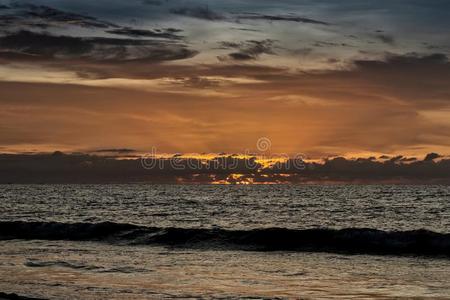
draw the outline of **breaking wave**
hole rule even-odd
[[[209,249],[231,249],[261,251],[295,251],[328,252],[359,254],[384,254],[407,255],[450,256],[450,234],[445,234],[424,230],[400,231],[386,231],[362,228],[336,229],[308,229],[300,230],[280,228],[271,228],[244,230],[165,228],[149,227],[109,222],[99,223],[72,223],[12,221],[8,222],[0,222],[0,240],[19,239],[93,241],[132,245],[160,245],[186,247],[199,247]]]

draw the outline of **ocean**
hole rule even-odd
[[[426,298],[431,299],[450,299],[450,186],[422,185],[199,185],[104,184],[100,185],[0,185],[0,292],[44,299],[325,299],[329,298],[358,299]]]

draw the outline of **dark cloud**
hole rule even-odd
[[[39,56],[53,58],[61,57],[59,58],[74,56],[81,56],[86,54],[93,50],[94,45],[90,42],[82,38],[78,38],[66,36],[56,36],[45,34],[36,33],[28,31],[21,31],[16,33],[4,36],[0,38],[2,50],[4,52],[14,52],[20,54],[32,56]]]
[[[261,32],[262,30],[247,28],[238,28],[234,27],[230,29],[241,31],[256,32]]]
[[[293,22],[300,23],[304,23],[324,25],[330,25],[330,24],[326,22],[308,18],[302,17],[294,14],[278,15],[261,14],[255,13],[244,13],[238,15],[238,19],[245,20],[257,20],[276,21]]]
[[[0,15],[0,23],[2,27],[6,27],[21,19],[17,16],[13,15]]]
[[[345,43],[330,42],[326,41],[317,41],[312,44],[313,47],[323,48],[326,47],[353,47],[352,45]]]
[[[173,8],[170,11],[171,13],[184,16],[200,19],[212,21],[227,21],[240,23],[242,19],[243,20],[254,20],[276,22],[280,21],[285,22],[307,23],[312,24],[327,25],[331,25],[326,22],[308,18],[302,17],[294,14],[274,15],[270,14],[250,13],[238,13],[233,16],[229,16],[215,11],[209,8],[209,6],[190,6],[192,7],[185,6],[187,7]]]
[[[417,53],[409,53],[402,55],[391,54],[387,53],[384,60],[356,60],[354,63],[358,69],[370,71],[375,71],[392,72],[392,74],[399,72],[405,72],[405,75],[421,77],[420,72],[422,68],[422,74],[430,69],[434,71],[443,71],[447,79],[449,75],[450,64],[447,56],[442,53],[438,53],[427,55],[421,55]],[[419,72],[416,74],[409,74],[407,73],[414,70]]]
[[[145,5],[148,5],[159,6],[163,4],[163,2],[159,0],[141,0],[141,3]]]
[[[0,26],[4,29],[11,29],[13,30],[19,28],[23,28],[27,27],[31,28],[46,29],[52,25],[48,23],[39,19],[32,18],[28,18],[22,15],[10,14],[8,15],[0,15]]]
[[[235,60],[252,60],[258,58],[254,56],[247,53],[241,52],[234,52],[229,54],[229,57]]]
[[[390,45],[394,45],[395,44],[395,40],[393,36],[385,34],[377,34],[379,35],[375,35],[375,38],[386,44]]]
[[[103,28],[118,27],[116,24],[89,16],[77,14],[60,10],[50,7],[42,5],[26,4],[14,4],[15,11],[12,15],[1,16],[4,18],[9,18],[10,22],[6,23],[4,20],[2,25],[17,26],[17,27],[24,26],[32,27],[71,26],[77,26],[91,28]],[[14,19],[14,23],[10,21]]]
[[[234,42],[221,42],[221,49],[235,49],[239,51],[228,54],[228,57],[234,60],[242,61],[247,60],[253,60],[257,59],[260,55],[265,54],[275,55],[274,48],[275,41],[270,39],[269,39],[259,41],[255,40],[250,40],[243,42],[238,43]],[[223,60],[225,58],[221,57],[219,59]]]
[[[38,33],[27,31],[19,31],[19,32],[0,37],[0,57],[14,59],[43,60],[48,60],[75,59],[99,61],[125,61],[140,60],[150,62],[155,62],[185,59],[194,56],[196,52],[179,43],[168,42],[160,40],[122,39],[95,37],[83,37],[61,36],[52,35],[44,33]]]
[[[127,27],[122,27],[124,28],[119,28],[105,31],[108,33],[119,35],[123,35],[131,37],[141,37],[160,38],[178,40],[183,37],[176,34],[183,31],[182,30],[173,28],[156,29],[150,30],[138,29]]]
[[[403,55],[387,55],[387,59],[384,61],[387,63],[409,64],[416,65],[434,64],[445,65],[449,65],[449,60],[446,54],[440,53],[436,53],[428,55],[421,55],[417,53],[408,53]]]
[[[225,16],[212,10],[207,6],[194,6],[192,7],[187,7],[173,8],[169,11],[173,14],[185,16],[200,19],[212,21],[222,20],[226,20]]]
[[[330,47],[339,46],[339,44],[338,43],[323,41],[317,41],[313,43],[313,46],[316,47]]]
[[[436,153],[430,153],[428,154],[427,154],[424,160],[425,161],[433,161],[433,160],[441,157],[442,156]]]
[[[266,167],[256,162],[254,157],[243,159],[225,155],[207,160],[189,159],[176,156],[176,165],[169,159],[154,159],[145,161],[148,167],[150,161],[153,168],[144,168],[141,159],[116,160],[110,157],[82,154],[66,154],[59,151],[49,154],[0,154],[0,183],[51,183],[58,182],[65,183],[130,182],[190,182],[209,183],[213,181],[222,180],[233,183],[232,174],[242,174],[241,178],[247,178],[256,183],[261,182],[277,182],[292,183],[332,181],[341,182],[369,182],[373,183],[388,182],[408,183],[415,182],[425,182],[446,183],[450,182],[450,160],[446,159],[436,162],[429,160],[404,160],[401,155],[395,159],[382,162],[369,158],[361,158],[349,159],[339,157],[328,159],[321,163],[310,163],[290,160],[284,163],[278,163],[270,167]],[[105,152],[117,152],[123,155],[122,149],[105,149]]]
[[[347,82],[353,82],[353,89],[361,89],[362,94],[367,94],[363,90],[372,91],[375,96],[377,94],[382,95],[417,105],[425,109],[432,109],[448,105],[450,98],[450,90],[448,84],[450,77],[450,64],[448,58],[445,54],[439,53],[428,55],[423,55],[415,53],[408,53],[403,55],[393,54],[386,54],[384,59],[374,60],[357,60],[352,62],[353,68],[347,70],[323,72],[320,74],[313,74],[304,76],[305,80],[315,78],[317,81],[322,80],[332,80],[336,83],[341,83],[344,87]],[[333,99],[339,96],[329,94],[327,98]],[[358,100],[362,97],[356,97]]]

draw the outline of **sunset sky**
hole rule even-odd
[[[66,0],[0,1],[0,153],[65,151],[92,152],[101,149],[134,149],[145,152],[154,147],[165,153],[240,153],[255,149],[257,140],[263,137],[270,139],[273,152],[293,154],[301,152],[312,158],[318,157],[384,154],[423,155],[432,151],[450,155],[450,0],[385,0],[377,1],[355,0],[338,1],[332,0],[228,0],[224,1],[174,0],[116,0],[76,1]]]

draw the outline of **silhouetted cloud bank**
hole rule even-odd
[[[423,159],[400,157],[361,158],[349,159],[342,157],[325,159],[321,162],[302,162],[302,167],[298,168],[298,162],[286,161],[273,164],[269,166],[264,164],[256,157],[239,158],[235,155],[218,155],[214,158],[185,158],[178,155],[168,158],[153,159],[153,168],[146,168],[141,157],[137,156],[119,159],[113,154],[129,154],[134,152],[130,149],[105,149],[98,152],[113,153],[109,156],[103,156],[84,154],[65,154],[58,151],[51,154],[0,154],[0,183],[94,183],[115,182],[122,183],[137,182],[160,183],[212,183],[237,184],[312,183],[450,183],[450,159],[441,156],[434,153],[428,155]]]

